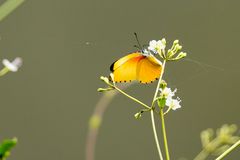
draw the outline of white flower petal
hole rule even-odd
[[[165,46],[160,39],[159,41],[158,39],[157,44],[158,45],[156,45],[158,49],[163,50],[165,49]]]
[[[155,54],[159,53],[157,54],[159,54],[164,50],[166,46],[165,43],[165,39],[161,39],[163,40],[157,40],[159,41],[153,40],[149,42],[149,47],[147,48]]]
[[[175,110],[181,108],[180,102],[181,102],[180,98],[179,97],[176,99],[172,99],[172,101],[169,107],[171,107],[171,109]]]
[[[177,90],[176,88],[173,92],[171,89],[171,88],[166,87],[163,89],[160,88],[160,90],[161,94],[160,92],[161,96],[162,96],[168,99],[173,97],[175,94]]]
[[[149,42],[149,46],[148,49],[152,51],[155,51],[156,46],[157,42],[156,40],[153,40]]]
[[[9,60],[5,59],[4,58],[2,62],[3,64],[3,65],[11,71],[14,72],[16,72],[22,64],[22,59],[18,57],[16,58],[11,62]]]
[[[169,106],[169,108],[172,102],[172,98],[167,98],[166,101],[166,106]]]
[[[177,89],[174,89],[172,92],[171,88],[166,87],[163,89],[160,88],[160,97],[165,97],[166,99],[166,107],[167,105],[170,109],[175,110],[181,108],[180,102],[181,102],[180,98],[178,96],[175,100],[173,97],[177,91]]]
[[[156,40],[153,40],[149,42],[149,46],[156,46],[157,42]]]

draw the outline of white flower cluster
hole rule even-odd
[[[175,100],[173,97],[174,97],[177,90],[178,89],[174,89],[172,92],[171,88],[165,87],[164,89],[160,88],[160,97],[162,97],[166,98],[166,106],[170,107],[168,108],[174,110],[181,108],[180,101],[181,103],[181,100],[178,96]]]
[[[171,48],[167,50],[165,50],[166,48],[166,41],[164,37],[163,39],[159,40],[150,40],[148,48],[143,51],[143,53],[147,55],[152,54],[157,54],[163,59],[169,61],[174,61],[179,60],[187,56],[187,53],[183,52],[181,52],[182,47],[179,43],[179,40],[175,40],[173,43]]]
[[[164,38],[161,40],[157,40],[159,41],[154,40],[150,41],[149,44],[148,50],[152,51],[154,54],[162,54],[160,53],[164,52],[166,45],[166,41]]]

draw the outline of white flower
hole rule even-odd
[[[168,113],[171,109],[174,110],[181,108],[180,102],[181,102],[180,98],[178,96],[176,99],[172,97],[174,97],[176,92],[177,92],[177,89],[174,89],[172,92],[171,88],[165,87],[164,89],[160,88],[159,91],[160,89],[160,97],[165,98],[166,98],[166,103],[165,105],[169,107],[167,111],[165,112]]]
[[[165,41],[165,39],[161,39],[163,40],[157,40],[159,41],[153,40],[149,42],[149,47],[147,48],[155,53],[161,53],[162,51],[163,50],[164,50],[166,46]]]
[[[19,57],[15,58],[11,63],[9,60],[5,59],[4,58],[2,62],[5,67],[9,70],[13,72],[19,71],[17,70],[21,67],[22,63],[22,59]]]
[[[175,110],[181,108],[180,102],[181,102],[180,98],[178,96],[177,99],[167,99],[166,102],[166,106],[167,106],[171,109]]]
[[[165,98],[168,99],[172,99],[172,98],[175,94],[177,90],[178,89],[174,89],[172,92],[171,88],[165,87],[164,89],[160,88],[160,93],[161,91],[160,96]]]

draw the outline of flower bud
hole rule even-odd
[[[97,91],[100,92],[110,91],[114,89],[115,88],[108,87],[110,88],[98,88]]]
[[[203,147],[207,146],[211,141],[213,138],[214,133],[213,129],[210,129],[209,127],[209,129],[202,131],[200,135],[202,144]]]
[[[140,119],[142,115],[141,112],[139,112],[134,115],[134,116],[136,119]]]
[[[182,49],[182,46],[178,44],[175,46],[174,52],[175,51],[176,52]]]
[[[178,60],[183,58],[187,56],[187,53],[183,52],[180,52],[177,56],[177,57],[169,59],[172,60]]]
[[[164,38],[160,41],[166,46],[166,39]]]
[[[160,88],[163,89],[167,86],[167,85],[166,81],[162,80],[160,83]]]
[[[106,83],[109,83],[109,79],[107,77],[101,76],[100,79]]]
[[[187,56],[187,53],[183,52],[180,52],[176,58],[179,59],[183,58]]]
[[[174,40],[173,45],[175,45],[179,43],[179,40]]]

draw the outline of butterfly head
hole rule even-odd
[[[154,53],[150,50],[148,48],[144,48],[140,51],[142,55],[147,56],[152,56]]]

